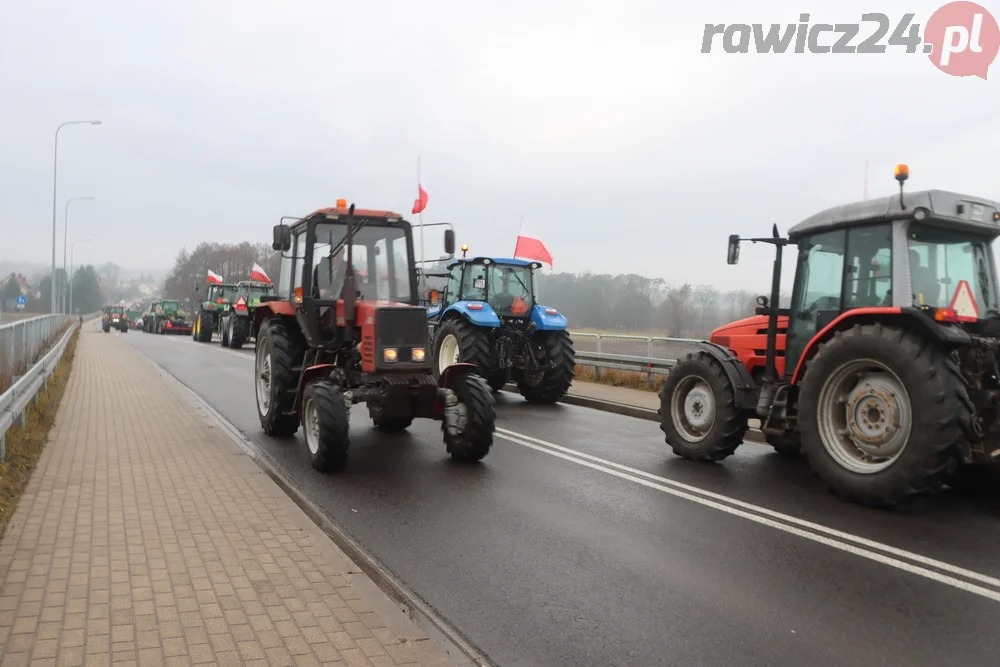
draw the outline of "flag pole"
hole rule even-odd
[[[423,218],[423,208],[419,211],[420,237],[420,243],[421,265],[423,268],[425,257],[424,235]],[[426,269],[421,271],[420,299],[423,299],[426,291],[426,278],[425,273]],[[417,164],[418,188],[418,201],[420,198],[420,188],[422,187],[421,178],[421,160],[418,155]]]

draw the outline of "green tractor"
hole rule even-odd
[[[207,283],[205,298],[198,304],[192,327],[192,338],[198,342],[211,342],[213,334],[221,331],[221,321],[230,312],[237,289],[237,285],[221,283]],[[200,288],[196,287],[195,291],[200,293]]]
[[[231,308],[222,315],[220,326],[221,342],[224,347],[239,349],[251,338],[256,339],[257,334],[254,313],[262,298],[275,294],[273,284],[254,281],[244,281],[237,284],[235,297]]]
[[[154,303],[151,309],[152,319],[146,325],[146,332],[163,335],[171,334],[191,333],[192,325],[186,319],[186,314],[179,300],[164,299]]]

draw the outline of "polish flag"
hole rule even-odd
[[[514,258],[528,259],[547,263],[551,267],[553,266],[552,257],[544,245],[540,240],[534,238],[518,235],[514,254]]]
[[[422,185],[418,184],[418,198],[414,201],[414,205],[412,210],[412,214],[417,214],[425,210],[429,200],[429,195],[422,187]]]
[[[254,263],[250,275],[250,281],[256,281],[271,284],[271,281],[263,269],[256,263]]]
[[[223,278],[221,275],[217,274],[211,270],[207,270],[207,283],[219,284],[223,284]]]

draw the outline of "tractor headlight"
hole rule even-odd
[[[383,359],[385,362],[392,363],[396,362],[398,358],[398,352],[396,348],[386,348],[383,352]]]
[[[425,361],[425,348],[412,348],[411,358],[413,362],[421,363]]]

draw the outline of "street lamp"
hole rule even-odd
[[[68,199],[65,206],[64,219],[64,241],[63,264],[62,268],[64,273],[62,275],[71,282],[71,278],[66,272],[66,246],[68,235],[68,216],[69,206],[73,201],[94,200],[94,197],[76,197]],[[59,295],[60,299],[60,312],[66,307],[65,299],[65,287],[60,285]],[[66,314],[72,314],[68,312]]]
[[[57,187],[58,143],[59,133],[62,128],[68,125],[81,124],[99,125],[103,122],[99,120],[78,120],[64,122],[58,126],[55,132],[55,137],[53,185],[53,204],[52,223],[53,229],[52,250],[51,273],[51,313],[56,314],[56,309],[55,272],[56,268],[57,227]]]
[[[89,239],[79,239],[74,241],[70,248],[70,270],[72,273],[74,264],[73,259],[76,244],[82,242],[87,242],[91,240]],[[71,278],[69,280],[70,284],[69,305],[69,309],[67,314],[72,315],[73,291],[73,282]]]

